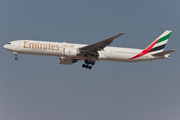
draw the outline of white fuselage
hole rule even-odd
[[[4,48],[15,53],[22,54],[41,55],[47,56],[51,56],[64,57],[72,59],[80,59],[84,60],[88,58],[87,57],[80,55],[76,55],[73,53],[75,49],[76,50],[78,54],[78,48],[86,46],[85,44],[79,44],[60,42],[50,42],[44,41],[26,40],[16,40],[18,41],[13,41],[8,44],[4,45]],[[132,62],[149,61],[159,59],[169,58],[165,56],[154,56],[149,53],[135,59],[130,60],[132,57],[142,52],[144,50],[140,49],[125,48],[117,47],[108,47],[110,46],[106,47],[103,49],[104,50],[98,51],[99,56],[97,59],[93,59],[98,61],[103,60],[111,61],[128,62]]]

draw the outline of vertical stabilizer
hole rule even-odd
[[[163,51],[166,44],[172,32],[173,31],[167,30],[162,34],[154,41],[140,53],[133,57],[129,59],[129,60],[137,58],[142,56],[148,53],[154,54],[159,53]]]
[[[160,52],[162,52],[163,51],[166,44],[167,43],[170,36],[172,32],[173,31],[167,30],[163,33],[163,34],[158,37],[153,43],[156,42],[156,43],[149,52],[150,53],[154,54]]]

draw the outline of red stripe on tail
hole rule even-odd
[[[159,39],[155,41],[151,44],[145,49],[140,53],[137,55],[129,59],[129,60],[137,58],[142,56],[148,53],[159,40]]]

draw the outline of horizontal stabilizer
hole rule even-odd
[[[176,50],[168,50],[166,51],[153,54],[153,56],[163,56],[167,54],[169,54],[175,51]]]

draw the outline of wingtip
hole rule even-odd
[[[123,35],[127,33],[125,33],[119,33],[119,35]]]
[[[170,51],[174,52],[177,50],[173,49]]]

